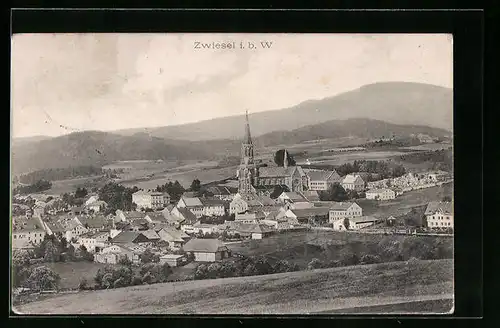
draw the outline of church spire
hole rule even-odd
[[[246,119],[245,132],[243,143],[248,144],[252,144],[252,140],[251,137],[249,121],[248,116],[248,110],[247,110],[245,115]]]
[[[288,166],[288,155],[286,149],[284,151],[284,155],[283,164],[284,168],[287,168]]]

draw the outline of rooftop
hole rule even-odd
[[[334,203],[330,205],[330,210],[346,210],[350,208],[355,203],[351,202],[332,202]]]
[[[425,211],[425,215],[430,215],[434,214],[439,211],[443,213],[443,214],[447,214],[449,215],[453,214],[453,207],[451,202],[429,202]]]
[[[212,253],[216,252],[222,248],[227,250],[227,248],[220,240],[216,239],[196,239],[196,238],[189,241],[183,246],[183,250],[187,252],[208,252]]]

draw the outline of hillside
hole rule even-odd
[[[269,275],[208,280],[201,280],[138,286],[102,291],[81,292],[76,294],[60,296],[19,306],[14,309],[19,314],[187,314],[301,314],[334,311],[342,309],[341,313],[350,313],[349,309],[370,306],[392,305],[399,306],[410,302],[448,300],[453,299],[453,264],[451,260],[432,260],[413,263],[399,262],[286,273]],[[444,313],[449,312],[451,308],[428,307],[424,308],[412,307],[411,312]]]
[[[355,90],[324,99],[306,101],[290,108],[249,114],[249,119],[252,126],[252,133],[256,136],[276,131],[291,130],[328,121],[334,120],[360,117],[385,121],[396,124],[415,125],[422,125],[445,129],[451,132],[453,121],[453,93],[452,89],[426,84],[402,82],[387,82],[367,85]],[[244,116],[240,115],[175,126],[140,129],[128,129],[115,132],[124,135],[129,135],[142,131],[161,138],[194,140],[217,139],[239,139],[243,132]]]
[[[152,137],[146,134],[136,134],[132,136],[123,136],[110,133],[94,131],[78,132],[54,138],[12,146],[12,169],[14,174],[40,169],[55,168],[61,168],[72,166],[94,165],[99,166],[119,160],[164,159],[190,159],[207,158],[211,156],[207,149],[196,148],[188,142],[176,141],[174,145],[160,138]]]
[[[88,165],[98,166],[120,160],[193,159],[212,159],[230,155],[239,156],[242,136],[234,140],[227,139],[194,141],[170,139],[165,139],[150,136],[146,133],[137,133],[131,136],[126,136],[104,132],[88,131],[74,133],[60,137],[16,145],[12,145],[13,155],[13,170],[15,174],[32,170]],[[449,134],[446,130],[424,126],[391,124],[383,121],[360,118],[358,119],[333,120],[288,131],[276,131],[254,138],[255,147],[259,149],[266,147],[280,145],[292,145],[316,139],[331,139],[347,137],[354,137],[370,139],[393,135],[402,136],[407,136],[411,134],[424,133],[438,138]]]

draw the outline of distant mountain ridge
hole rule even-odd
[[[238,156],[244,129],[243,124],[239,127],[240,133],[236,139],[224,139],[195,141],[171,139],[164,139],[152,136],[146,133],[136,133],[130,137],[112,133],[95,131],[77,132],[59,137],[12,146],[12,168],[14,174],[34,170],[50,168],[62,168],[70,166],[89,165],[98,166],[121,160],[155,160],[159,159],[174,160],[197,159],[215,159],[227,156]],[[422,133],[435,137],[441,137],[451,134],[447,130],[424,126],[410,125],[399,125],[377,120],[361,118],[342,120],[332,120],[291,130],[274,131],[254,138],[256,148],[279,145],[291,145],[312,140],[341,138],[350,136],[369,139],[395,135],[400,136]],[[253,133],[253,124],[251,128]]]
[[[385,121],[393,124],[416,125],[433,127],[451,131],[453,126],[453,89],[428,84],[404,82],[385,82],[367,85],[355,90],[319,100],[309,100],[292,107],[284,109],[249,114],[249,118],[253,135],[257,136],[276,131],[291,130],[328,121],[355,118],[366,118]],[[180,125],[140,129],[140,128],[115,131],[113,133],[125,135],[132,135],[138,132],[144,132],[160,138],[189,140],[238,139],[241,135],[244,122],[244,115],[239,115]]]

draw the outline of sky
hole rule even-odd
[[[14,138],[40,135],[55,136],[86,130],[111,131],[121,129],[175,125],[234,115],[287,108],[308,100],[330,97],[371,83],[393,81],[426,83],[452,88],[453,76],[452,36],[444,34],[186,34],[181,33],[161,34],[17,34],[12,37],[11,74],[11,98],[12,134]],[[235,48],[217,49],[202,48],[201,44],[213,43],[234,44]],[[248,47],[249,42],[255,45],[254,50]],[[268,47],[263,47],[261,42],[267,42]]]

